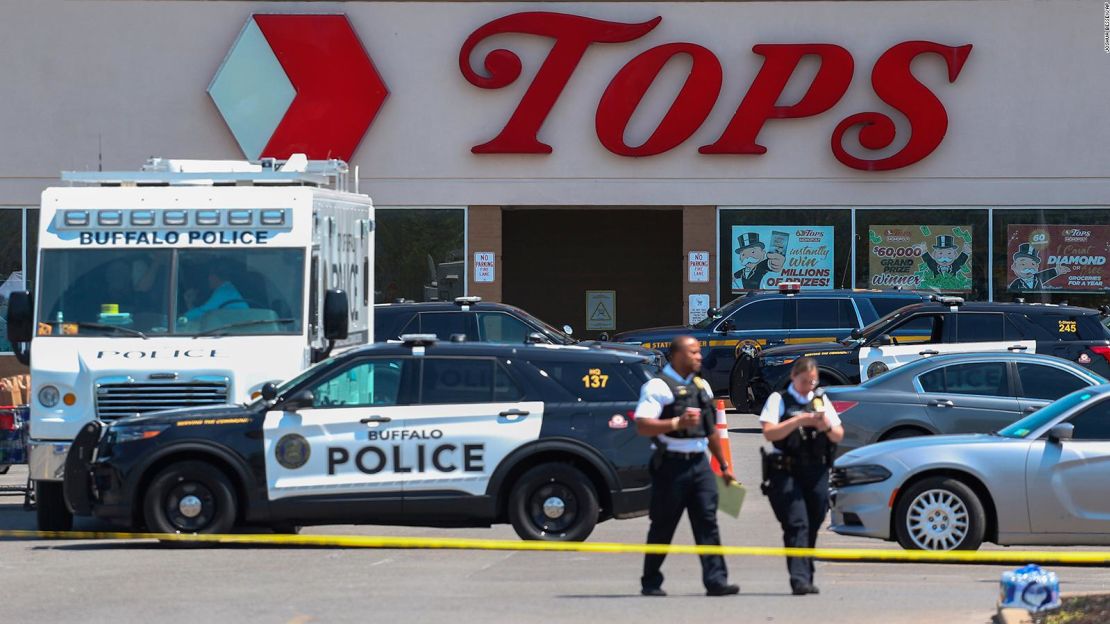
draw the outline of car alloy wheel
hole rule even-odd
[[[909,534],[915,545],[924,550],[953,550],[966,538],[969,527],[969,514],[966,506],[962,500],[950,491],[939,489],[932,489],[921,493],[911,501],[906,521]]]

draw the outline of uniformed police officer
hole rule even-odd
[[[734,482],[728,458],[723,455],[716,426],[711,390],[705,381],[696,376],[701,367],[700,343],[692,336],[679,336],[670,345],[670,362],[658,376],[643,385],[635,416],[638,434],[653,437],[656,451],[651,460],[652,496],[650,507],[650,527],[647,539],[648,544],[670,544],[683,511],[687,511],[696,543],[700,545],[720,545],[720,539],[716,516],[718,497],[717,483],[706,455],[708,449],[718,461],[726,482]],[[706,595],[716,596],[737,594],[740,587],[727,583],[727,569],[722,556],[700,556]],[[665,596],[662,586],[664,577],[660,571],[665,555],[647,554],[644,563],[641,593],[646,596]]]
[[[764,493],[768,495],[774,512],[782,527],[784,547],[815,548],[817,534],[828,510],[828,488],[829,472],[835,452],[835,444],[843,439],[844,431],[836,411],[817,388],[819,377],[816,361],[810,357],[801,357],[793,364],[790,385],[784,391],[770,395],[760,416],[764,437],[774,445],[773,452],[764,456]],[[814,567],[812,558],[787,557],[787,566],[794,595],[818,594],[818,589],[813,583]]]

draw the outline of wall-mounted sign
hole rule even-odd
[[[251,160],[267,157],[285,159],[294,153],[305,153],[309,159],[337,158],[349,161],[388,94],[388,90],[345,15],[327,14],[256,14],[249,19],[209,86],[208,92],[244,153]]]
[[[586,292],[586,330],[591,331],[611,331],[616,329],[616,306],[615,302],[616,292],[612,290],[592,290]]]
[[[797,281],[806,289],[833,289],[834,243],[833,226],[752,226],[738,225],[731,228],[732,254],[732,292],[776,288],[780,281]]]
[[[709,252],[705,251],[691,251],[688,255],[688,281],[692,283],[709,282]]]
[[[689,294],[688,319],[688,324],[692,326],[703,320],[707,317],[710,304],[710,296],[707,294]]]
[[[496,264],[494,252],[474,252],[474,282],[479,283],[487,283],[494,282],[496,277]]]
[[[897,287],[908,290],[920,289],[954,292],[968,292],[972,290],[972,239],[971,226],[925,225],[872,225],[868,231],[869,283],[870,288],[889,289]]]
[[[1110,269],[1107,265],[1107,259],[1110,254],[1110,225],[1044,225],[1022,224],[1008,226],[1007,260],[1010,264],[1007,274],[1009,292],[1036,292],[1057,291],[1104,292],[1110,290]]]
[[[655,46],[630,59],[613,77],[600,99],[594,121],[599,142],[613,154],[636,157],[662,154],[680,145],[695,133],[717,105],[725,73],[719,58],[707,48],[692,43],[676,42]],[[553,148],[537,139],[542,126],[590,45],[610,45],[636,41],[660,25],[662,16],[641,23],[626,23],[553,12],[522,12],[501,17],[478,28],[463,43],[459,60],[462,73],[471,84],[484,89],[500,89],[514,84],[522,74],[522,62],[516,54],[499,46],[475,64],[474,50],[488,39],[502,34],[531,35],[554,41],[551,48],[503,129],[488,142],[472,147],[473,153],[551,153]],[[840,163],[857,170],[874,171],[897,169],[922,160],[939,146],[947,130],[948,116],[939,99],[911,71],[911,63],[921,55],[936,55],[945,61],[949,83],[957,79],[973,45],[949,46],[927,41],[908,41],[896,44],[879,56],[870,73],[870,83],[879,99],[908,118],[905,132],[885,113],[863,112],[844,117],[832,131],[832,151]],[[829,110],[841,100],[853,79],[855,60],[846,48],[830,43],[755,44],[751,50],[765,61],[742,100],[720,104],[735,112],[713,143],[699,147],[701,154],[763,154],[768,150],[757,142],[759,132],[767,120],[816,116]],[[688,74],[666,114],[649,138],[641,145],[627,145],[625,131],[647,93],[665,67],[678,56],[689,65]],[[804,57],[819,63],[803,97],[791,105],[777,105]],[[857,157],[844,148],[848,136],[858,136],[860,145],[851,151],[881,150],[902,143],[897,153],[871,159]]]

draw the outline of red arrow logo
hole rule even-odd
[[[311,159],[337,158],[349,161],[388,94],[388,90],[345,15],[274,14],[252,16],[296,91],[295,97],[261,154],[265,157],[287,158],[294,153],[304,153]]]

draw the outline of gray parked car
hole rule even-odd
[[[839,413],[845,428],[845,436],[837,451],[842,454],[865,445],[887,440],[933,434],[984,433],[995,431],[1077,389],[1107,383],[1106,379],[1075,363],[1051,356],[1017,353],[968,353],[941,355],[925,358],[879,375],[858,386],[836,386],[827,388],[826,393]]]
[[[999,544],[1080,545],[1110,544],[1110,498],[1107,477],[1110,466],[1110,384],[1078,390],[993,434],[936,436],[884,442],[857,449],[836,460],[831,477],[832,530],[841,534],[897,540],[904,548],[929,550],[976,549],[984,540]]]

